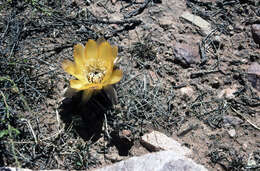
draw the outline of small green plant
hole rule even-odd
[[[4,117],[1,118],[0,123],[1,127],[5,128],[1,130],[0,133],[0,139],[6,136],[12,137],[12,135],[15,135],[16,136],[20,134],[20,131],[12,126],[11,126],[10,122],[9,124],[11,117],[10,119],[10,115],[9,110],[10,110],[8,105],[7,102],[5,94],[1,91],[0,92],[0,93],[2,97],[3,102],[5,106],[5,112]],[[1,77],[0,80],[1,82]]]
[[[0,140],[3,140],[7,138],[11,145],[12,151],[15,161],[17,167],[20,167],[20,164],[16,155],[14,141],[13,143],[13,138],[19,135],[20,133],[20,132],[17,128],[13,127],[11,123],[14,118],[11,117],[10,113],[10,109],[7,101],[8,101],[7,97],[6,96],[2,90],[0,90],[0,94],[2,97],[0,102],[4,104],[4,114],[0,119],[0,126],[2,130],[0,132]],[[11,82],[12,86],[11,89],[16,92],[19,93],[19,90],[13,80],[12,80],[8,77],[0,77],[0,82],[4,82],[3,81],[7,82]]]
[[[15,128],[10,125],[8,125],[8,129],[2,130],[0,132],[0,139],[4,137],[5,136],[15,134],[16,136],[20,134],[20,131],[19,130]]]

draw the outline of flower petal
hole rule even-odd
[[[113,60],[114,61],[118,54],[118,47],[116,46],[112,46],[112,50]]]
[[[99,90],[102,89],[103,85],[102,87],[102,84],[91,84],[85,81],[79,80],[70,80],[70,87],[74,89],[80,90],[93,89]]]
[[[75,64],[72,62],[68,60],[64,60],[62,63],[62,66],[63,70],[64,70],[70,74],[72,74],[72,76],[75,71]]]
[[[82,44],[78,43],[80,44],[76,44],[74,47],[74,58],[75,62],[78,67],[82,67],[83,68],[85,64],[86,57],[85,56],[85,48]]]
[[[91,60],[89,61],[94,61],[98,59],[98,48],[97,43],[93,40],[91,39],[90,38],[86,44],[85,49],[86,60],[88,61]]]
[[[89,89],[96,90],[100,90],[104,87],[103,86],[102,84],[86,84],[85,86],[80,89],[82,90]]]
[[[79,79],[83,79],[83,80],[85,79],[83,75],[82,76],[82,71],[81,73],[77,67],[76,67],[75,63],[68,60],[66,60],[62,63],[62,67],[64,70],[65,71],[70,74]]]
[[[107,82],[105,83],[108,85],[114,84],[120,81],[123,75],[123,74],[122,70],[114,70],[111,75],[111,76]]]
[[[98,47],[98,53],[100,61],[105,62],[105,65],[111,65],[113,62],[113,57],[112,48],[108,42],[106,41],[104,42],[102,42]]]
[[[70,87],[77,90],[82,90],[82,86],[83,87],[87,84],[89,84],[87,82],[80,80],[70,80]]]
[[[102,83],[107,82],[107,81],[110,77],[112,73],[113,67],[113,59],[114,61],[113,56],[112,49],[110,45],[106,40],[105,42],[103,42],[99,45],[98,49],[99,55],[99,63],[103,63],[102,64],[106,69],[106,73],[102,81]]]

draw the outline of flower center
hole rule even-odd
[[[87,75],[87,80],[91,83],[101,83],[101,82],[103,79],[105,75],[106,71],[107,70],[95,69],[93,70],[91,70]]]

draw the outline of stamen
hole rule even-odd
[[[101,83],[101,81],[102,81],[104,77],[106,72],[105,70],[96,69],[91,71],[87,74],[87,80],[91,83]]]

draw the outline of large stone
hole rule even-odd
[[[184,156],[191,155],[191,150],[186,147],[183,146],[172,138],[169,137],[164,134],[157,131],[153,131],[150,133],[146,134],[141,137],[141,144],[149,150],[151,151],[170,150],[171,150],[179,154]]]
[[[210,34],[211,30],[211,26],[210,23],[209,23],[205,20],[198,16],[194,15],[187,11],[185,12],[181,15],[181,19],[182,18],[188,21],[197,26],[201,29],[202,34],[205,36],[209,34]]]
[[[170,150],[168,151],[164,151],[152,153],[137,157],[133,157],[123,161],[110,165],[106,166],[102,168],[93,169],[92,171],[144,171],[148,170],[161,171],[207,171],[207,169],[203,166],[194,162],[193,160],[186,157],[182,155],[177,152]],[[30,169],[17,168],[7,167],[1,168],[0,166],[0,171],[34,171]],[[53,170],[39,170],[42,171],[64,171],[59,169]]]
[[[169,150],[171,151],[164,151],[153,153],[148,154],[138,157],[133,157],[124,161],[119,162],[115,164],[111,165],[101,168],[93,170],[94,171],[144,171],[148,170],[159,171],[206,171],[207,169],[203,166],[194,162],[194,161],[184,156],[179,154],[178,152],[173,151]]]
[[[251,64],[248,69],[248,79],[250,83],[251,81],[252,86],[259,91],[260,91],[260,65],[256,62],[255,62]]]
[[[9,167],[0,167],[0,171],[33,171],[35,170],[25,168],[21,168]],[[58,169],[54,169],[48,170],[49,169],[45,170],[37,170],[40,171],[63,171],[65,170]]]
[[[253,24],[251,28],[252,35],[255,42],[255,43],[260,44],[260,24]]]
[[[181,43],[177,43],[174,47],[173,51],[174,59],[175,61],[179,63],[183,66],[185,67],[189,67],[191,64],[195,64],[199,63],[200,59],[200,57],[198,47],[197,47],[190,45]]]

